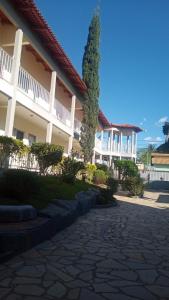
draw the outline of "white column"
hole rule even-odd
[[[127,136],[127,153],[129,153],[129,136]]]
[[[122,155],[123,149],[123,133],[121,131],[120,136],[120,151]]]
[[[131,153],[133,159],[134,149],[134,131],[132,131],[131,140]]]
[[[114,151],[113,150],[113,129],[111,129],[110,136],[110,152]]]
[[[50,122],[48,122],[47,127],[46,139],[46,143],[51,143],[52,137],[52,132],[53,124]]]
[[[72,131],[71,136],[69,136],[68,149],[68,154],[70,157],[72,150],[73,144],[74,130],[74,126],[75,112],[76,100],[76,96],[74,95],[72,96],[71,111],[71,115],[70,119],[71,123],[71,127]]]
[[[117,152],[119,153],[120,151],[120,137],[121,136],[117,135],[118,139],[117,143],[118,143],[117,151],[118,150]]]
[[[71,127],[73,132],[72,132],[74,135],[74,126],[75,112],[76,101],[76,97],[74,94],[72,97],[71,112]]]
[[[10,137],[11,136],[12,136],[14,121],[15,112],[16,104],[16,92],[18,81],[19,70],[21,57],[22,45],[23,33],[21,29],[18,29],[16,32],[15,36],[15,40],[13,56],[12,72],[11,77],[11,83],[13,86],[13,97],[9,99],[8,100],[7,113],[6,117],[5,130],[5,135]]]
[[[102,155],[100,155],[100,164],[104,163],[103,162],[102,159]]]
[[[56,71],[52,71],[51,78],[50,90],[49,103],[49,109],[50,113],[52,113],[54,108],[55,95],[56,83],[56,78],[57,74]]]

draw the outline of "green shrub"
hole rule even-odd
[[[104,164],[102,164],[96,163],[97,170],[98,169],[104,171],[106,173],[108,173],[108,166]]]
[[[8,168],[9,160],[9,158],[14,156],[15,155],[19,155],[21,156],[29,152],[29,147],[23,144],[23,142],[17,139],[11,138],[13,137],[0,136],[0,168]]]
[[[31,195],[32,195],[38,192],[40,186],[39,185],[39,180],[37,174],[26,170],[18,169],[9,169],[5,171],[4,171],[0,180],[1,180],[0,186],[1,185],[0,191],[3,196],[10,197],[18,200],[22,200],[29,199]]]
[[[138,176],[138,168],[134,161],[126,160],[117,160],[113,163],[115,163],[115,168],[118,170],[119,174],[119,179],[123,180],[122,181],[126,179],[127,177],[131,177]]]
[[[111,177],[110,176],[107,180],[107,188],[111,194],[112,197],[117,191],[118,189],[118,180],[115,179]]]
[[[95,184],[106,184],[107,178],[107,177],[106,173],[102,170],[97,170],[94,172],[93,181]]]
[[[88,182],[92,182],[94,174],[94,172],[95,172],[97,168],[95,164],[88,163],[86,166],[87,175],[87,179],[90,181]]]
[[[73,183],[75,182],[77,173],[81,170],[84,169],[84,163],[79,161],[77,161],[73,158],[67,157],[69,158],[65,158],[61,164],[62,174],[62,178],[64,182],[69,183]]]
[[[31,153],[34,154],[38,162],[41,174],[46,174],[50,166],[57,165],[60,161],[61,163],[63,152],[63,147],[59,145],[52,144],[46,143],[33,143],[31,147]]]
[[[130,177],[126,179],[123,185],[123,188],[124,186],[126,190],[130,192],[131,196],[142,196],[144,192],[144,187],[143,180],[138,176],[134,177]]]

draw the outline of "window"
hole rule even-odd
[[[36,142],[36,136],[35,136],[31,134],[28,135],[29,146],[30,146],[34,143]]]
[[[15,128],[13,130],[13,136],[17,137],[16,138],[16,139],[23,140],[24,136],[24,132],[21,131]]]

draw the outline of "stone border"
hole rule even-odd
[[[46,208],[39,211],[37,221],[33,220],[30,226],[20,227],[10,226],[4,229],[0,229],[0,262],[10,258],[15,255],[29,249],[38,244],[48,239],[49,239],[59,231],[62,230],[73,223],[78,217],[87,213],[90,209],[95,207],[97,198],[100,192],[99,190],[95,189],[91,189],[85,192],[81,192],[77,193],[74,200],[62,200],[56,199],[51,202]],[[5,258],[5,253],[8,255]]]

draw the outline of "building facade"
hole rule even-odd
[[[79,144],[81,123],[83,116],[83,108],[84,94],[87,89],[85,84],[80,77],[62,48],[50,29],[32,0],[25,1],[23,6],[23,0],[1,0],[0,5],[0,135],[21,139],[25,144],[30,146],[34,142],[45,142],[57,144],[64,146],[64,155],[70,155],[72,148],[77,152],[80,151],[80,142]],[[99,126],[95,141],[94,156],[94,162],[99,160],[102,164],[107,161],[111,165],[112,160],[119,158],[136,159],[136,135],[141,130],[134,126],[110,124],[106,119],[101,111],[99,114]],[[126,138],[126,142],[124,144],[124,138]]]

